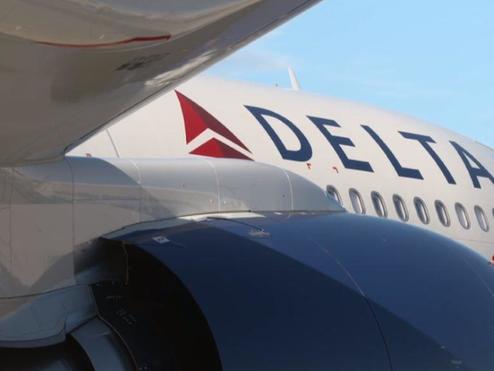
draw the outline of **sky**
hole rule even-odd
[[[493,147],[494,146],[494,1],[490,0],[417,0],[413,1],[381,0],[324,0],[317,5],[211,68],[205,73],[220,77],[289,87],[288,66],[293,68],[304,91],[347,99],[407,114],[453,130]]]

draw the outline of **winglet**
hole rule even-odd
[[[300,84],[295,73],[293,69],[289,66],[288,68],[288,72],[290,80],[291,85],[291,89],[295,91],[300,91],[301,89]]]

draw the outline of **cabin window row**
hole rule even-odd
[[[392,205],[399,219],[404,222],[409,222],[410,215],[406,204],[403,198],[399,194],[394,194],[392,200]],[[373,191],[370,195],[372,206],[377,216],[387,218],[388,216],[388,209],[385,200],[379,192]],[[366,214],[367,212],[364,200],[361,194],[354,187],[349,190],[349,195],[353,212],[360,214]],[[413,200],[413,206],[420,221],[424,224],[429,224],[431,220],[429,210],[424,200],[416,196]],[[434,203],[435,212],[441,224],[445,227],[451,227],[452,221],[448,209],[442,201],[436,200]],[[472,225],[469,214],[464,205],[458,202],[454,208],[458,221],[464,229],[470,229]],[[487,215],[482,207],[476,205],[473,210],[475,218],[479,226],[483,231],[488,232],[490,228],[489,221]],[[337,189],[333,186],[327,186],[327,192],[328,196],[336,200],[339,204],[343,205],[341,196]],[[494,209],[492,209],[492,215],[494,219]]]

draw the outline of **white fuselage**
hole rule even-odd
[[[176,157],[192,154],[209,156],[246,158],[279,166],[304,176],[325,189],[329,186],[337,191],[344,207],[351,211],[363,209],[365,214],[376,216],[383,213],[390,218],[405,221],[440,233],[468,245],[489,259],[494,255],[494,150],[448,130],[430,125],[412,118],[341,100],[296,92],[207,78],[199,78],[190,81],[120,120],[79,147],[72,154],[85,156],[135,158]],[[397,207],[398,197],[402,199],[405,210],[400,212]],[[352,189],[360,195],[360,200],[350,195]],[[424,207],[419,211],[421,199]]]

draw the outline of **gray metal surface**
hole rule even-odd
[[[85,322],[96,314],[96,309],[90,288],[86,286],[74,286],[53,291],[40,296],[28,296],[0,300],[0,347],[17,348],[29,348],[42,347],[63,342],[66,338],[66,334]]]
[[[88,356],[95,371],[131,371],[134,369],[127,353],[117,337],[108,326],[103,323],[100,319],[94,318],[76,330],[71,334],[81,346]]]

